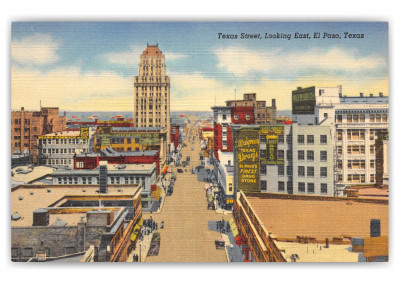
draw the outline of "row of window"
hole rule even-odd
[[[366,117],[365,114],[348,114],[345,116],[340,114],[336,116],[336,119],[337,123],[341,123],[344,122],[344,117],[345,118],[347,123],[362,123],[366,121]],[[369,122],[387,122],[388,120],[388,115],[386,114],[369,114]]]
[[[347,140],[353,141],[362,140],[366,140],[366,130],[362,129],[350,129],[352,130],[347,130]],[[378,136],[378,133],[382,131],[383,130],[370,130],[370,135],[369,139],[371,140],[375,140]],[[337,133],[337,141],[342,141],[344,136],[345,130],[338,130]]]
[[[14,122],[16,124],[21,124],[21,119],[15,119]],[[24,122],[26,125],[30,125],[30,119],[25,119]]]
[[[279,164],[278,169],[278,176],[284,176],[285,174],[285,166]],[[298,176],[305,176],[305,172],[306,168],[305,166],[298,166]],[[327,167],[320,167],[320,177],[327,177],[327,173],[328,173]],[[313,166],[309,166],[308,168],[307,166],[307,176],[310,177],[314,177],[314,168]],[[267,166],[265,165],[261,165],[260,170],[260,174],[262,175],[266,175],[267,173]],[[287,176],[292,176],[293,174],[293,170],[292,166],[287,166],[286,168],[286,172]]]
[[[306,191],[306,183],[302,182],[298,182],[298,192],[301,193],[305,193]],[[315,193],[315,184],[313,183],[307,183],[307,193]],[[327,194],[327,191],[328,187],[326,183],[321,183],[320,186],[320,194]],[[278,181],[278,191],[280,192],[284,192],[285,190],[285,182],[283,181]],[[263,191],[267,191],[267,181],[262,180],[260,185],[260,189]],[[293,183],[291,182],[287,182],[286,184],[288,193],[292,193],[293,191]]]
[[[74,159],[46,159],[46,164],[49,165],[68,165],[72,164],[72,160]]]
[[[347,168],[350,169],[365,169],[365,160],[348,160],[347,164]],[[340,171],[343,167],[343,164],[342,160],[338,160],[337,166],[338,164],[338,168]],[[375,160],[370,160],[370,168],[375,168]]]
[[[86,144],[88,143],[88,139],[39,139],[39,145],[44,144],[42,145],[49,144],[47,145],[56,144]]]
[[[44,154],[74,154],[75,152],[75,150],[82,150],[82,153],[88,152],[88,149],[77,149],[71,148],[67,149],[61,148],[62,149],[56,148],[44,148],[40,151]]]
[[[79,177],[81,178],[75,177],[59,177],[57,178],[58,184],[82,184],[84,185],[99,184],[99,177]],[[145,186],[146,182],[145,177],[112,177],[112,176],[107,178],[107,183],[110,184],[140,184],[144,186]]]
[[[365,174],[348,174],[347,177],[347,182],[350,183],[366,183],[365,176]],[[375,174],[370,174],[370,178],[369,182],[371,183],[375,183]],[[338,174],[338,181],[339,183],[343,182],[343,176],[342,174]]]
[[[298,134],[297,139],[298,144],[304,144],[305,142],[305,135],[299,135]],[[314,135],[306,135],[307,140],[307,144],[314,144]],[[320,135],[320,144],[327,144],[327,135]]]

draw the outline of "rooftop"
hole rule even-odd
[[[129,156],[154,156],[160,151],[155,150],[141,151],[128,151],[118,152],[113,149],[110,147],[107,148],[99,151],[101,152],[99,153],[84,153],[78,154],[75,156],[80,157],[92,157],[103,156],[110,157]]]
[[[151,163],[153,164],[107,164],[107,169],[110,174],[114,172],[117,172],[122,174],[133,173],[150,173],[154,170],[156,169],[156,163]],[[53,172],[52,176],[64,175],[68,176],[77,175],[88,175],[93,174],[98,175],[99,173],[99,168],[95,168],[97,169],[88,169],[66,170],[58,170],[54,172]]]
[[[52,173],[54,170],[54,168],[43,166],[32,167],[28,166],[20,166],[12,169],[11,172],[13,173],[11,178],[12,182],[13,183],[17,184],[24,183],[30,183]]]
[[[70,131],[64,131],[52,133],[46,134],[41,136],[51,137],[58,136],[80,136],[80,130],[74,130]]]
[[[45,185],[23,185],[12,190],[11,195],[11,214],[17,213],[22,217],[17,221],[11,221],[12,227],[17,227],[32,226],[33,220],[33,211],[41,208],[50,207],[67,197],[72,198],[83,198],[92,197],[98,199],[99,196],[102,198],[108,198],[118,196],[131,196],[136,195],[140,188],[138,185],[108,185],[108,193],[99,195],[98,189],[99,189],[98,185],[89,185],[85,186],[77,185],[53,185],[49,186]],[[56,214],[50,218],[50,225],[57,221],[57,217],[71,225],[73,225],[79,221],[83,213],[79,213],[68,216],[70,214]]]
[[[259,193],[253,194],[245,194],[250,205],[264,226],[268,231],[276,236],[278,240],[295,240],[297,236],[304,236],[316,238],[317,241],[323,241],[327,238],[341,237],[351,236],[349,237],[364,238],[370,236],[370,219],[381,219],[381,235],[388,235],[389,212],[388,211],[388,200],[383,200],[352,198],[323,197],[300,195],[272,194],[264,194]]]
[[[143,51],[142,56],[162,56],[162,52],[159,50],[158,45],[147,45],[146,49]]]

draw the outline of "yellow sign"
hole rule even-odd
[[[237,173],[237,178],[238,190],[251,191],[259,191],[259,145],[260,147],[259,131],[254,129],[241,129],[238,134],[237,139],[236,149]]]

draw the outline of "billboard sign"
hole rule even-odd
[[[259,182],[260,171],[259,149],[260,147],[259,130],[255,129],[242,129],[238,131],[236,147],[237,177],[237,186],[239,192],[241,190],[246,191],[260,191]]]
[[[281,165],[285,164],[283,159],[279,159],[278,155],[278,151],[277,147],[278,143],[278,138],[280,135],[284,135],[284,127],[282,126],[261,126],[260,135],[266,142],[266,151],[265,156],[260,157],[260,160],[262,164],[274,165]]]

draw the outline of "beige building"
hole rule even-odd
[[[135,126],[140,127],[161,127],[167,130],[167,143],[169,146],[170,140],[170,80],[166,73],[165,57],[159,49],[158,45],[148,45],[140,57],[139,70],[139,75],[134,78],[135,115]]]

